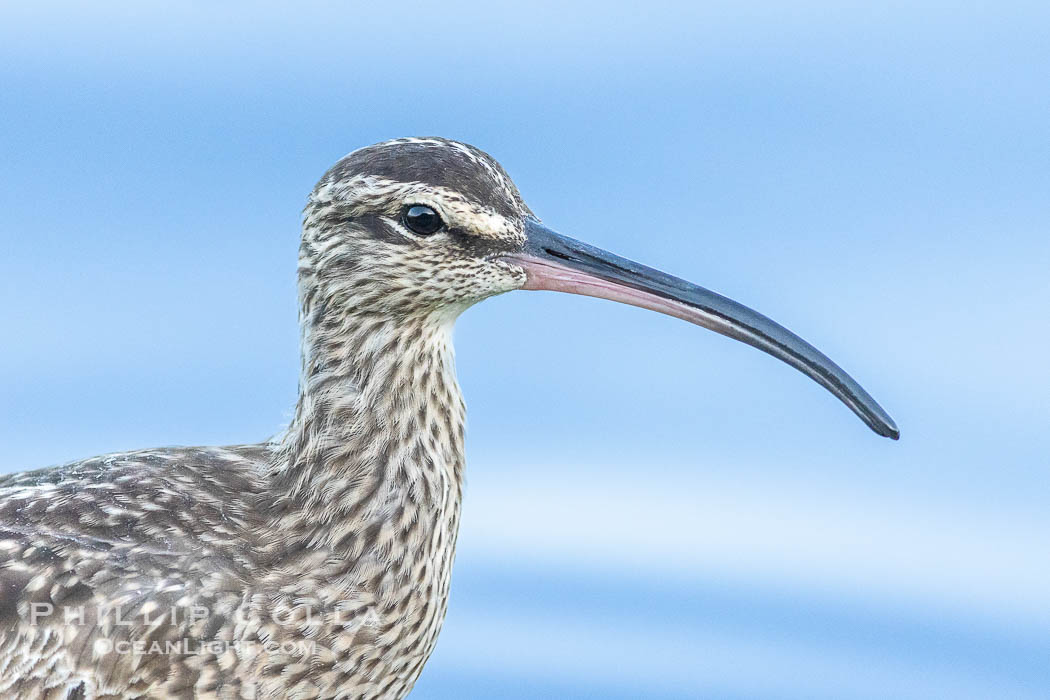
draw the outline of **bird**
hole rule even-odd
[[[346,698],[380,700],[403,698],[411,691],[434,648],[446,614],[463,495],[465,405],[456,379],[451,330],[460,313],[486,298],[516,290],[551,290],[607,299],[675,316],[754,346],[809,376],[845,404],[878,435],[898,439],[894,421],[857,382],[812,346],[765,316],[711,291],[560,234],[535,216],[502,166],[479,148],[437,136],[392,139],[353,151],[326,172],[311,192],[303,212],[297,274],[301,347],[298,400],[285,430],[258,444],[217,447],[171,447],[110,454],[59,466],[0,477],[0,696],[7,698]]]

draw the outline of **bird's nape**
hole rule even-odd
[[[526,271],[527,279],[524,289],[561,291],[611,300],[667,314],[696,324],[755,347],[791,365],[821,385],[844,403],[877,434],[897,440],[899,431],[892,418],[853,378],[817,349],[787,329],[754,310],[704,288],[557,233],[531,219],[526,222],[526,242],[523,252],[505,256],[507,261],[520,266]]]

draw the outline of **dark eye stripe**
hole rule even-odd
[[[441,229],[445,225],[440,216],[435,210],[428,206],[422,205],[411,205],[405,209],[402,217],[405,226],[418,235],[432,235]]]
[[[481,258],[508,253],[518,248],[517,244],[509,240],[488,238],[472,234],[456,228],[448,228],[450,244],[462,255],[474,258]]]

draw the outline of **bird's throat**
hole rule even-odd
[[[281,494],[280,517],[296,521],[282,523],[284,531],[307,534],[310,545],[349,550],[347,556],[358,556],[364,547],[412,549],[427,548],[436,537],[449,547],[456,536],[463,475],[464,405],[455,374],[451,329],[453,320],[447,313],[415,317],[387,318],[365,316],[304,325],[302,374],[299,399],[294,418],[282,440],[274,476],[276,490]]]

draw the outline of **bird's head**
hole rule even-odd
[[[504,256],[525,250],[527,222],[535,219],[507,174],[495,160],[476,148],[449,140],[434,138],[410,138],[388,141],[352,152],[329,170],[312,192],[305,211],[304,236],[300,259],[301,268],[351,312],[399,316],[454,315],[483,298],[524,287],[527,273],[519,266],[509,263]]]
[[[472,146],[441,138],[404,138],[381,143],[350,153],[327,172],[312,192],[304,214],[304,233],[300,256],[300,279],[304,313],[347,318],[370,315],[405,319],[429,317],[453,319],[465,308],[488,297],[518,289],[553,290],[609,299],[678,317],[754,346],[805,373],[841,400],[878,434],[896,439],[899,433],[892,419],[857,382],[811,345],[765,316],[711,291],[560,234],[544,226],[528,208],[511,179],[493,158]]]

